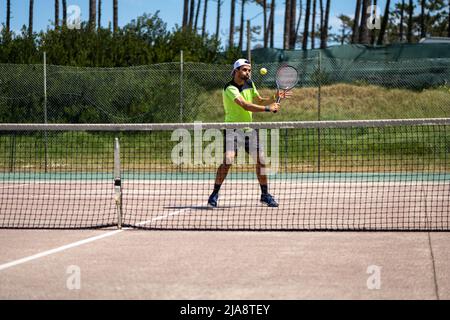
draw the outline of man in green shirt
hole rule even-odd
[[[281,106],[276,102],[278,95],[282,98],[290,97],[292,93],[279,92],[271,98],[262,98],[259,94],[254,83],[250,80],[251,72],[251,65],[249,61],[245,59],[239,59],[234,63],[234,67],[232,72],[233,80],[226,84],[223,91],[223,101],[225,112],[225,122],[237,123],[246,122],[252,122],[252,114],[255,112],[270,112],[274,113],[278,111]],[[256,161],[256,173],[262,191],[260,202],[270,207],[278,207],[278,204],[273,197],[268,191],[268,186],[267,175],[264,174],[265,164],[263,150],[263,145],[260,145],[257,131],[252,130],[243,134],[243,130],[226,130],[224,142],[225,159],[218,169],[215,181],[214,189],[208,200],[208,206],[213,208],[217,207],[220,188],[225,179],[237,153],[237,150],[240,145],[245,143],[245,148],[246,152],[251,154]]]

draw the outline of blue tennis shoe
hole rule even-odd
[[[268,194],[262,194],[261,197],[260,202],[263,204],[268,206],[269,207],[276,207],[280,206],[278,204],[273,197],[273,196],[267,193]]]
[[[209,198],[208,201],[208,207],[215,208],[217,208],[218,198],[218,193],[212,193]]]

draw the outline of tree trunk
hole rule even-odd
[[[115,34],[118,30],[118,0],[113,0],[113,28]]]
[[[385,32],[386,34],[387,25],[389,20],[390,10],[390,0],[387,0],[384,14],[379,35],[377,44],[380,45],[382,45],[384,40]]]
[[[290,23],[291,5],[290,7],[291,2],[290,0],[286,0],[285,3],[285,19],[284,30],[283,43],[283,47],[284,49],[288,49],[289,47],[289,43],[290,37],[289,39],[290,33]]]
[[[362,0],[362,7],[361,22],[359,34],[359,42],[363,44],[368,44],[369,42],[369,30],[367,26],[367,18],[368,20],[367,10],[370,4],[370,0]]]
[[[205,0],[204,7],[203,16],[202,33],[202,38],[206,37],[205,36],[206,24],[207,14],[207,10],[208,0]]]
[[[315,25],[316,7],[316,0],[313,0],[313,5],[312,18],[312,22],[311,39],[311,48],[314,49],[315,49]]]
[[[305,19],[303,37],[302,46],[302,50],[307,50],[308,37],[309,31],[309,27],[311,11],[311,0],[306,0],[306,6]]]
[[[324,17],[324,13],[323,0],[320,0],[320,36],[322,36],[323,31]]]
[[[267,48],[268,42],[268,31],[269,29],[267,23],[267,1],[265,0],[263,0],[262,4],[263,6],[263,26],[264,24],[263,31],[263,47],[266,48]]]
[[[267,34],[267,39],[268,45],[270,48],[274,48],[271,45],[273,37],[272,35],[272,31],[273,15],[272,9],[271,7],[268,21]]]
[[[275,4],[275,0],[272,0],[271,3],[271,11],[270,26],[270,35],[271,33],[270,40],[270,48],[274,48],[274,25],[275,13],[275,9],[276,5]]]
[[[54,22],[55,24],[55,28],[56,30],[59,26],[59,0],[55,0],[55,20]]]
[[[195,19],[194,28],[195,32],[197,32],[198,22],[199,15],[201,3],[201,0],[198,0],[196,12]]]
[[[33,35],[33,18],[34,0],[30,0],[29,3],[29,22],[28,33],[30,37]]]
[[[185,30],[188,24],[189,8],[189,0],[184,0],[183,11],[182,29]],[[118,0],[114,0],[116,1]]]
[[[96,20],[96,0],[90,0],[89,5],[89,25],[91,29],[93,29],[95,28]]]
[[[412,43],[413,27],[413,17],[414,13],[413,0],[409,0],[408,15],[408,22],[407,37],[407,41],[408,43]]]
[[[235,0],[231,0],[231,9],[230,22],[229,39],[229,43],[228,45],[229,49],[233,48],[234,46],[234,37],[235,23],[234,25],[235,17]]]
[[[241,0],[241,13],[240,26],[239,43],[239,50],[242,51],[243,47],[243,42],[244,26],[244,15],[245,1],[247,0]]]
[[[101,7],[102,1],[100,0],[98,0],[98,22],[97,24],[99,30],[101,27]]]
[[[330,14],[331,0],[327,0],[327,4],[326,5],[324,21],[323,30],[321,37],[321,49],[325,49],[327,46],[328,38],[328,34],[329,18]]]
[[[216,34],[215,36],[217,42],[219,40],[220,24],[220,19],[221,3],[222,0],[217,0],[217,10],[216,27]]]
[[[193,20],[194,20],[195,3],[195,0],[191,0],[190,2],[189,19],[188,26],[189,24],[189,29],[192,30],[194,22]]]
[[[363,0],[357,0],[356,4],[355,17],[352,34],[351,43],[357,43],[359,40],[359,35],[360,21],[361,5],[361,1]]]
[[[426,37],[426,33],[425,16],[425,0],[421,0],[421,15],[420,19],[421,29],[421,38],[425,38]]]
[[[302,18],[303,12],[303,1],[301,0],[299,2],[299,16],[297,22],[296,28],[295,31],[295,36],[296,40],[298,38],[299,30]]]
[[[404,14],[405,0],[402,0],[400,14],[400,19],[399,36],[400,42],[403,42],[404,32]]]
[[[63,18],[62,25],[65,26],[67,25],[67,0],[62,0],[62,10],[63,8],[62,14]]]
[[[450,39],[450,0],[448,0],[448,12],[449,10],[448,15],[449,15],[448,18],[448,36]]]
[[[10,31],[10,21],[11,11],[10,0],[7,0],[6,5],[7,3],[6,10],[6,30],[8,34]]]
[[[291,0],[290,6],[291,8],[290,18],[289,37],[289,48],[291,49],[295,49],[296,41],[296,35],[295,31],[296,23],[296,0]]]

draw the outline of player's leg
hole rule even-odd
[[[278,207],[278,204],[268,190],[268,180],[266,168],[266,160],[264,150],[264,144],[260,143],[258,131],[254,131],[254,132],[246,141],[246,152],[252,156],[253,160],[256,164],[256,173],[261,190],[261,195],[260,202],[270,207]]]
[[[232,135],[227,138],[227,134],[225,132],[224,141],[224,158],[223,162],[219,167],[217,171],[213,191],[208,200],[208,206],[213,207],[217,207],[219,194],[220,189],[230,169],[236,155],[237,151],[237,146]]]
[[[231,163],[234,161],[235,153],[233,152],[227,152],[224,156],[224,161],[219,167],[217,171],[214,185],[214,189],[208,200],[208,206],[213,207],[217,207],[218,198],[220,189],[231,167]]]
[[[216,174],[215,185],[222,185],[228,173],[231,166],[234,161],[235,155],[236,153],[233,151],[229,151],[224,154],[224,160],[222,164],[219,167]]]

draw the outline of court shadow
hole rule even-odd
[[[172,210],[184,210],[188,209],[195,210],[209,210],[211,209],[207,206],[167,206],[163,208],[165,209]]]
[[[213,208],[206,206],[167,206],[163,208],[165,209],[172,210],[209,210],[215,210],[228,209],[243,208],[246,206],[221,206],[217,208]]]

